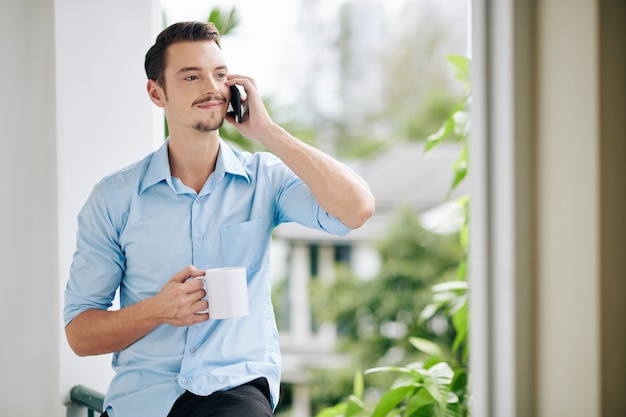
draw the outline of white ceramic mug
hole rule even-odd
[[[249,310],[247,284],[247,276],[245,267],[225,267],[205,270],[205,276],[200,276],[195,278],[204,280],[209,309],[198,312],[200,314],[209,312],[209,319],[222,319],[242,317],[249,315]]]

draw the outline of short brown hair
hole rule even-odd
[[[165,88],[165,82],[164,71],[166,64],[165,60],[167,48],[174,43],[188,41],[195,41],[212,40],[221,48],[219,32],[213,23],[209,22],[189,21],[191,22],[181,22],[173,24],[166,28],[157,36],[155,44],[147,51],[145,58],[145,69],[148,79],[156,81],[159,86]]]

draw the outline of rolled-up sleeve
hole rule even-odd
[[[65,302],[63,316],[65,326],[79,314],[89,309],[106,309],[111,306],[122,277],[124,265],[124,257],[118,241],[119,232],[114,225],[112,211],[107,207],[105,195],[108,187],[105,182],[100,182],[94,188],[78,216],[78,226],[76,248],[70,270],[70,276],[65,291]]]
[[[268,157],[267,166],[268,180],[275,189],[277,212],[276,223],[295,222],[310,228],[320,230],[334,235],[343,236],[347,235],[351,230],[338,219],[321,208],[307,185],[274,155]]]

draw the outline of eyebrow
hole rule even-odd
[[[179,74],[196,71],[200,71],[203,69],[200,67],[184,67],[177,71],[177,74]],[[215,67],[213,71],[222,70],[226,70],[228,69],[226,65]]]

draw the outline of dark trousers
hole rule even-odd
[[[269,417],[274,416],[270,401],[269,385],[266,379],[262,377],[243,385],[224,391],[219,391],[207,396],[199,396],[187,391],[177,399],[167,417]],[[100,417],[109,417],[106,412]]]

